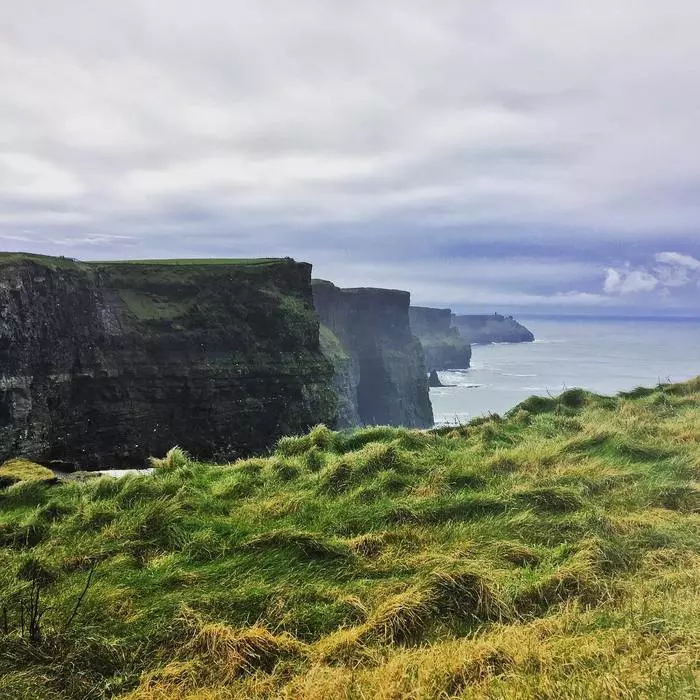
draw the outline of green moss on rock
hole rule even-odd
[[[56,481],[56,475],[49,469],[24,458],[14,458],[6,462],[0,466],[0,487],[6,487],[20,482],[35,481],[50,482],[52,483]]]

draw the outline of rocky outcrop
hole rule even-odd
[[[322,332],[323,346],[336,369],[335,384],[341,396],[340,428],[360,424],[381,424],[426,427],[432,426],[433,418],[428,389],[426,368],[420,343],[411,333],[409,321],[409,292],[373,288],[341,289],[329,282],[314,279],[313,286],[314,303],[322,323],[328,329]]]
[[[431,370],[429,375],[428,382],[430,388],[439,388],[444,386],[442,383],[436,370]]]
[[[464,339],[473,344],[481,344],[505,342],[534,342],[534,336],[531,331],[514,320],[512,316],[503,316],[498,314],[490,315],[459,315],[453,316],[452,322]]]
[[[427,371],[462,368],[470,367],[471,347],[461,336],[458,330],[452,327],[452,314],[450,309],[440,309],[425,307],[417,307],[411,306],[409,312],[412,333],[420,340],[424,352]]]
[[[141,465],[149,455],[160,455],[177,443],[198,458],[229,459],[265,449],[282,435],[302,432],[318,422],[334,422],[337,403],[332,389],[333,367],[320,351],[318,319],[313,308],[310,280],[311,265],[290,260],[84,264],[61,258],[0,254],[0,461],[19,455],[47,465],[64,463],[75,469]]]

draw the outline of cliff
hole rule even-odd
[[[313,286],[314,303],[322,323],[328,329],[323,332],[324,349],[336,369],[334,384],[341,397],[341,407],[338,427],[366,424],[402,425],[410,427],[428,427],[433,425],[432,407],[430,403],[425,362],[419,341],[412,335],[409,320],[410,294],[404,291],[368,288],[352,289],[341,289],[329,282],[314,279]]]
[[[535,339],[532,332],[509,316],[503,316],[498,314],[490,315],[461,315],[453,316],[452,323],[467,342],[474,344],[481,344],[507,342],[531,342]]]
[[[232,261],[159,261],[135,263],[80,263],[61,258],[0,254],[0,461],[19,455],[44,464],[61,463],[80,469],[114,466],[136,466],[178,444],[199,458],[228,459],[265,449],[282,435],[301,432],[317,422],[334,422],[337,404],[332,388],[333,367],[320,352],[318,320],[313,308],[310,280],[311,265],[290,260]]]
[[[416,307],[412,306],[409,310],[411,331],[419,339],[424,352],[427,371],[460,368],[466,368],[470,367],[471,348],[456,328],[452,327],[452,314],[450,309],[440,309],[425,307]]]

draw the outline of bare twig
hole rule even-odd
[[[67,631],[75,618],[77,614],[84,597],[86,594],[91,584],[92,579],[99,562],[93,562],[90,568],[89,573],[84,587],[78,598],[71,614],[64,625],[63,632]]]

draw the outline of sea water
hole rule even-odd
[[[430,389],[436,425],[465,423],[472,418],[493,413],[502,414],[530,395],[555,395],[568,388],[581,387],[601,394],[612,394],[639,386],[653,386],[660,382],[681,381],[700,375],[700,319],[594,319],[577,317],[565,319],[520,319],[536,336],[535,343],[474,345],[471,368],[439,371],[440,380],[448,386]]]

